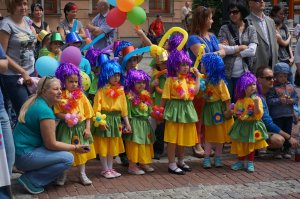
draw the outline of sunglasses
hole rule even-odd
[[[236,15],[241,11],[237,10],[231,10],[230,12],[229,10],[229,15],[234,14],[232,15]]]
[[[263,77],[260,77],[268,81],[274,80],[274,76],[267,76]]]
[[[48,78],[49,80],[54,78],[54,76],[46,76],[45,80],[44,80],[42,85],[41,90],[43,90],[46,82]]]

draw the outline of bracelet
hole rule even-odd
[[[287,137],[287,141],[288,141],[292,138],[291,134],[288,139]]]

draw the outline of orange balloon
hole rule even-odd
[[[88,44],[92,42],[93,41],[89,38],[86,38],[85,40],[86,44]]]
[[[135,0],[116,0],[117,7],[120,11],[125,12],[129,12],[135,5]]]

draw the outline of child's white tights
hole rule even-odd
[[[105,157],[100,157],[101,164],[102,166],[102,170],[104,171],[111,170],[113,166],[113,156],[108,155]]]

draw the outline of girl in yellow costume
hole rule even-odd
[[[63,90],[61,102],[54,106],[54,111],[57,117],[61,120],[57,127],[57,140],[67,143],[76,145],[79,144],[87,145],[87,149],[91,151],[85,154],[71,152],[74,156],[74,161],[73,165],[79,167],[80,171],[80,179],[84,185],[89,185],[93,182],[86,176],[85,169],[85,165],[88,160],[94,159],[96,155],[94,149],[93,144],[93,140],[90,129],[90,120],[94,114],[92,107],[89,102],[87,98],[82,90],[81,78],[79,69],[75,65],[68,63],[62,63],[58,68],[55,75],[61,82]],[[57,185],[64,185],[66,178],[66,173],[57,180]]]
[[[255,76],[249,72],[247,72],[241,76],[237,83],[236,87],[235,96],[237,101],[234,107],[234,113],[237,117],[232,128],[229,133],[232,140],[231,151],[232,154],[237,154],[239,160],[230,167],[234,170],[244,169],[244,161],[246,157],[248,157],[247,170],[249,172],[254,172],[254,151],[258,149],[264,148],[268,146],[265,140],[268,138],[267,130],[264,124],[261,120],[263,113],[263,107],[261,99],[256,93],[258,92],[257,80]]]
[[[230,95],[225,82],[224,69],[224,63],[222,59],[219,55],[213,53],[209,53],[202,56],[202,61],[203,67],[201,67],[202,73],[205,74],[206,88],[204,92],[204,101],[205,101],[202,114],[202,122],[204,125],[205,151],[205,156],[203,160],[203,168],[211,168],[211,162],[210,157],[211,151],[213,146],[215,146],[215,152],[214,163],[215,167],[221,167],[223,166],[221,158],[222,151],[224,142],[230,142],[230,138],[227,134],[231,127],[234,121],[232,117],[232,112],[230,108]]]
[[[167,63],[168,77],[165,83],[163,90],[161,104],[165,109],[164,116],[165,122],[164,141],[167,142],[167,149],[169,165],[168,168],[169,173],[180,175],[185,174],[185,171],[191,171],[191,169],[184,161],[184,146],[194,146],[198,141],[196,127],[196,123],[198,119],[192,100],[199,90],[200,85],[198,69],[193,69],[196,76],[196,82],[190,73],[189,74],[191,61],[188,56],[184,51],[177,51],[175,48],[170,54]],[[175,153],[176,147],[177,145],[178,165],[175,161]]]
[[[128,70],[126,77],[125,88],[126,92],[128,107],[128,115],[132,129],[132,134],[125,134],[123,138],[125,141],[126,151],[129,162],[128,172],[132,174],[139,175],[146,173],[143,171],[149,172],[153,172],[154,168],[150,166],[152,159],[154,155],[153,149],[153,145],[155,137],[154,132],[150,123],[148,119],[152,108],[152,99],[149,91],[149,87],[150,77],[147,73],[142,70]],[[140,164],[140,168],[136,166],[136,162]]]
[[[117,61],[113,60],[112,61],[108,61],[102,65],[102,68],[99,77],[98,85],[99,89],[96,94],[94,99],[94,103],[93,107],[95,112],[101,112],[101,114],[106,114],[107,118],[106,117],[107,124],[93,129],[95,151],[99,154],[101,162],[102,168],[101,175],[107,178],[114,178],[122,175],[113,169],[113,157],[117,156],[125,151],[123,142],[121,137],[122,135],[122,131],[121,116],[125,123],[125,133],[131,133],[131,127],[128,120],[128,115],[127,104],[125,95],[123,87],[120,83],[122,84],[124,80],[122,73],[121,67]]]

